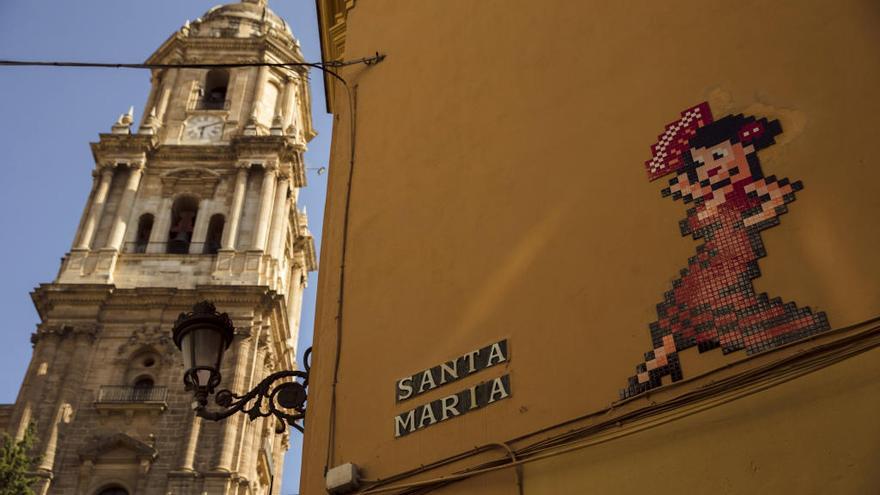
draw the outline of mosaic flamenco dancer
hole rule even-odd
[[[683,111],[681,119],[669,125],[652,148],[652,158],[646,164],[650,181],[674,173],[662,194],[694,205],[680,223],[681,232],[703,242],[657,308],[658,320],[650,324],[654,350],[645,353],[645,359],[620,395],[626,398],[659,386],[664,375],[677,382],[683,378],[677,352],[696,346],[701,352],[720,347],[725,354],[743,349],[749,354],[760,352],[831,328],[825,315],[755,292],[752,281],[760,275],[757,260],[766,255],[761,238],[761,230],[777,225],[803,184],[764,175],[756,152],[774,144],[774,137],[782,132],[780,122],[741,115],[728,115],[714,122],[707,102]]]

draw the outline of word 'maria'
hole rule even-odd
[[[395,417],[395,437],[401,437],[413,432],[480,408],[504,399],[510,397],[510,379],[508,374],[489,381],[483,382],[457,393],[433,401],[408,411]]]

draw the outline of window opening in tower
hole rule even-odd
[[[189,253],[189,249],[192,238],[195,220],[198,210],[198,206],[196,200],[190,197],[181,197],[176,200],[172,207],[172,220],[168,240],[166,252],[170,254],[185,254]]]
[[[221,69],[213,69],[207,72],[205,83],[205,90],[200,103],[200,109],[211,110],[225,109],[226,96],[229,78],[229,74],[227,70]]]

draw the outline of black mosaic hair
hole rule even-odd
[[[782,133],[781,125],[778,120],[769,121],[765,118],[757,119],[751,115],[747,117],[742,114],[728,115],[712,123],[698,129],[695,136],[688,141],[692,148],[707,148],[726,141],[734,143],[740,142],[739,131],[749,124],[756,121],[762,123],[764,127],[764,132],[759,138],[748,142],[758,151],[776,143],[774,137]]]
[[[781,125],[778,120],[769,121],[765,118],[757,119],[751,116],[747,117],[742,114],[728,115],[712,123],[698,129],[695,136],[689,140],[689,145],[693,148],[708,148],[727,141],[737,143],[741,142],[739,131],[750,123],[758,121],[764,125],[764,133],[757,139],[751,140],[748,144],[754,147],[756,151],[775,144],[775,136],[781,134],[782,130]],[[679,174],[686,173],[693,182],[698,180],[696,172],[697,164],[693,162],[690,153],[683,153],[684,166],[678,172]],[[746,157],[752,178],[758,179],[764,176],[757,154],[753,152],[746,155]]]

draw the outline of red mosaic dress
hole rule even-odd
[[[674,282],[672,289],[664,294],[664,301],[657,305],[658,320],[650,324],[654,350],[645,354],[646,361],[637,367],[637,374],[629,379],[628,387],[620,392],[623,399],[660,385],[662,376],[670,375],[673,382],[683,378],[676,352],[696,346],[703,352],[720,346],[724,354],[744,349],[751,355],[831,328],[824,313],[812,313],[809,308],[798,308],[793,302],[785,303],[779,298],[770,299],[766,293],[756,294],[752,282],[759,276],[758,259],[766,255],[760,235],[761,231],[778,223],[779,216],[787,211],[784,205],[777,208],[777,215],[761,223],[745,226],[743,220],[760,210],[762,200],[755,193],[747,194],[740,183],[726,197],[726,202],[718,207],[717,213],[701,220],[697,217],[703,206],[689,210],[687,218],[679,223],[683,234],[705,240]],[[785,205],[794,200],[794,192],[801,189],[800,182],[791,183],[793,192],[784,197]],[[782,179],[779,185],[785,185],[789,181]]]

